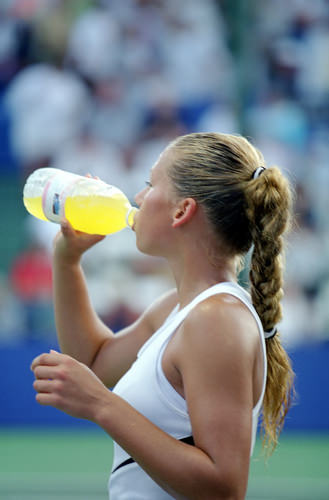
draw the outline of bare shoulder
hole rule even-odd
[[[152,332],[155,332],[162,324],[177,304],[178,303],[177,290],[175,289],[171,289],[163,295],[154,301],[149,308],[147,308],[143,316],[147,321],[149,325]]]
[[[211,349],[218,347],[221,352],[225,354],[225,349],[238,351],[245,350],[249,347],[252,351],[259,341],[258,328],[255,320],[248,308],[237,298],[229,294],[217,294],[206,299],[195,306],[187,317],[182,326],[182,341],[192,347],[194,345],[196,349],[207,346]]]

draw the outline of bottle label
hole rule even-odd
[[[42,198],[42,204],[44,215],[48,220],[59,224],[65,216],[65,201],[70,189],[80,178],[80,176],[66,172],[61,171],[53,176],[48,182],[45,187]]]

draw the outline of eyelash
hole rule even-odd
[[[152,185],[150,181],[145,181],[146,186],[148,187],[152,187]]]

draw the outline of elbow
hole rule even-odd
[[[214,479],[206,486],[194,496],[192,498],[196,500],[203,500],[207,497],[207,500],[244,500],[245,498],[247,486],[247,482],[242,480],[242,478],[230,477],[218,477]]]
[[[166,489],[175,499],[180,500],[230,500],[244,500],[246,493],[246,487],[240,485],[235,482],[229,482],[221,480],[215,480],[205,483],[199,481],[189,488],[188,491],[182,489],[180,493]]]
[[[244,500],[245,496],[245,494],[243,494],[236,489],[231,487],[221,485],[220,487],[219,487],[208,496],[207,495],[207,499],[212,500]],[[200,500],[204,500],[205,497],[204,494],[202,496],[198,497]]]
[[[213,500],[244,500],[246,493],[246,485],[241,483],[243,482],[236,478],[229,479],[223,479],[217,483],[216,491],[213,491],[213,496],[209,497]]]
[[[249,468],[247,464],[239,462],[234,463],[227,461],[218,465],[213,469],[211,494],[209,496],[209,500],[244,500],[246,495],[248,482]]]
[[[206,498],[209,500],[243,500],[245,499],[245,495],[231,487],[225,487],[221,486],[214,491],[206,497],[205,498],[204,493],[200,496],[198,496],[198,500],[203,500]]]

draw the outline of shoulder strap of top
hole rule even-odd
[[[198,295],[188,304],[178,311],[172,316],[170,321],[166,322],[166,326],[173,332],[187,316],[194,307],[201,302],[205,300],[211,296],[222,293],[228,293],[236,296],[239,298],[245,294],[244,300],[241,298],[243,302],[247,301],[248,296],[244,290],[238,285],[232,282],[223,282],[214,285],[207,289],[203,291]]]
[[[179,311],[179,313],[184,313],[184,317],[199,303],[213,295],[227,293],[235,296],[238,298],[249,307],[249,304],[253,308],[248,294],[242,287],[237,284],[233,282],[222,282],[217,284],[216,284],[207,289],[203,291],[198,295],[188,304],[184,308]]]

